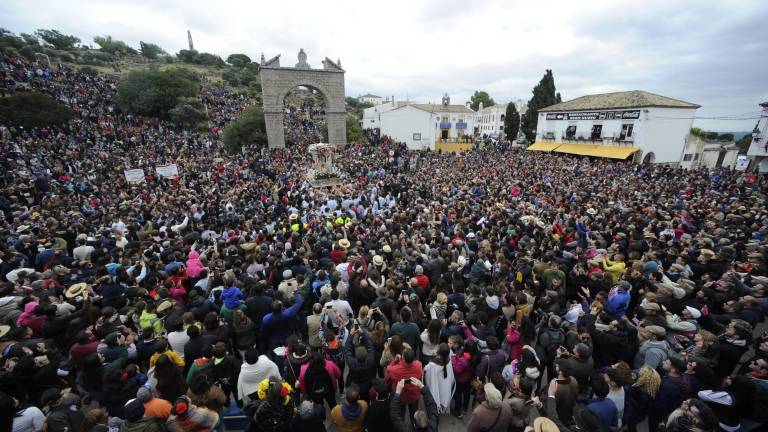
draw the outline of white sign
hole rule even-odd
[[[738,155],[736,161],[735,170],[743,171],[747,169],[749,165],[749,160],[746,155]]]
[[[178,168],[176,164],[168,164],[170,165],[158,166],[156,167],[156,171],[159,176],[164,177],[174,177],[178,176]]]
[[[132,183],[140,183],[144,181],[145,175],[143,169],[130,169],[128,170],[124,170],[124,174],[127,182]]]

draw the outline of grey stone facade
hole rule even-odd
[[[306,55],[302,49],[298,55],[299,63],[294,67],[281,67],[279,55],[267,61],[262,56],[260,74],[262,89],[262,95],[268,141],[270,148],[285,148],[283,121],[283,115],[284,99],[287,93],[298,86],[309,86],[315,88],[323,94],[326,100],[326,114],[329,144],[346,145],[346,118],[344,76],[345,71],[340,67],[340,62],[334,62],[326,57],[323,62],[323,69],[311,69],[306,62]]]

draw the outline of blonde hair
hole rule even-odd
[[[657,371],[646,365],[639,370],[637,379],[634,385],[637,386],[642,387],[651,397],[655,397],[659,389],[661,382],[661,378]]]
[[[446,294],[442,292],[439,292],[437,295],[436,300],[438,304],[443,305],[447,304],[448,299]]]
[[[701,329],[703,330],[699,330],[699,335],[701,336],[705,350],[712,346],[713,345],[718,341],[718,337],[712,333],[706,330]]]
[[[360,309],[358,314],[358,318],[361,319],[367,316],[369,312],[369,306],[365,305],[362,305]]]

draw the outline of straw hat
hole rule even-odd
[[[87,284],[83,282],[84,283],[78,283],[71,286],[65,291],[65,298],[73,298],[77,297],[81,295],[85,292],[90,290]]]
[[[341,248],[347,249],[349,248],[351,244],[349,240],[345,239],[341,239],[338,243]]]
[[[173,307],[173,303],[172,302],[168,300],[164,300],[164,301],[160,303],[156,310],[158,312],[163,312]]]
[[[382,248],[383,253],[387,253],[388,254],[392,252],[390,245],[384,245]]]
[[[379,255],[374,255],[373,260],[374,265],[379,266],[383,264],[384,262],[383,257]]]
[[[291,215],[290,213],[289,219],[290,221],[294,221],[298,219],[298,214],[294,213],[292,213]]]

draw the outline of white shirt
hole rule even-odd
[[[12,432],[34,432],[43,431],[43,428],[46,417],[39,408],[32,406],[23,410],[13,419]]]
[[[184,347],[186,343],[191,339],[184,330],[171,332],[167,335],[167,338],[172,350],[178,354],[182,359],[184,356]]]
[[[325,307],[330,306],[334,307],[344,320],[347,321],[355,315],[349,303],[345,300],[342,300],[333,300],[325,303]]]

